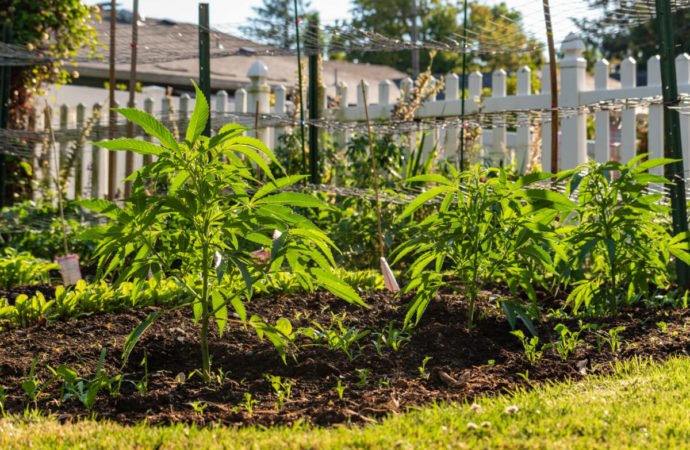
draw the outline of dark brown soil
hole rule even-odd
[[[522,344],[510,333],[510,327],[491,301],[479,302],[477,326],[470,331],[465,325],[466,303],[462,296],[445,293],[432,301],[410,341],[397,352],[386,346],[379,356],[369,335],[360,340],[352,361],[342,352],[319,346],[304,346],[285,365],[269,341],[260,342],[253,330],[232,326],[220,339],[214,328],[211,346],[214,373],[224,372],[217,382],[206,386],[198,375],[188,376],[201,365],[196,326],[186,310],[166,314],[145,333],[122,372],[120,368],[123,343],[133,328],[155,308],[84,317],[77,320],[0,333],[0,383],[7,391],[6,412],[22,413],[29,403],[20,385],[27,378],[33,359],[38,357],[37,376],[44,383],[52,377],[46,366],[56,368],[64,362],[84,377],[93,377],[102,347],[107,349],[105,368],[110,376],[126,373],[119,396],[110,396],[107,389],[99,393],[93,411],[88,411],[76,398],[58,402],[60,383],[52,382],[39,397],[37,407],[65,420],[92,415],[128,424],[146,420],[150,423],[183,422],[263,425],[290,424],[302,419],[321,426],[346,422],[363,423],[435,401],[471,401],[480,395],[506,393],[519,386],[529,386],[549,380],[578,379],[611,371],[611,362],[636,356],[661,360],[676,354],[687,354],[690,346],[686,325],[690,322],[690,310],[661,310],[627,309],[615,316],[593,320],[607,330],[624,325],[622,349],[614,353],[591,331],[584,331],[579,337],[585,341],[563,362],[554,350],[546,350],[542,359],[532,366],[526,359]],[[406,305],[386,292],[371,292],[364,296],[371,309],[360,309],[321,291],[309,297],[258,299],[247,305],[248,314],[258,314],[271,323],[281,317],[289,318],[295,328],[311,326],[313,320],[327,328],[334,314],[345,314],[344,326],[380,332],[392,319],[401,325]],[[541,344],[558,340],[553,327],[562,322],[575,332],[580,326],[573,319],[549,319],[537,324]],[[293,382],[290,397],[278,411],[277,397],[265,376],[271,374]],[[141,361],[147,352],[148,385],[144,396],[133,384],[146,378]],[[247,392],[256,401],[251,416],[244,405]],[[425,357],[431,357],[426,366],[427,380],[419,371]],[[335,388],[339,381],[345,388],[341,400]],[[188,377],[184,383],[175,380],[180,371]],[[297,343],[311,342],[301,336]]]

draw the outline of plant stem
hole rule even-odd
[[[202,312],[201,316],[202,324],[200,332],[200,340],[202,356],[202,375],[207,383],[210,379],[210,363],[208,345],[208,326],[209,322],[208,299],[208,270],[209,266],[208,262],[208,245],[204,244],[202,247],[203,251],[202,266],[202,294],[201,298]]]

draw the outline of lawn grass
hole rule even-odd
[[[479,407],[468,405],[434,405],[361,428],[344,426],[327,429],[309,427],[304,424],[265,430],[254,428],[235,429],[213,426],[202,429],[186,425],[124,427],[116,424],[90,420],[63,425],[52,419],[40,418],[28,419],[12,418],[0,420],[0,448],[165,448],[341,448],[345,447],[396,448],[452,448],[475,447],[510,448],[587,448],[596,447],[631,448],[681,448],[690,446],[690,358],[673,358],[662,365],[636,360],[617,365],[614,376],[590,377],[583,381],[552,384],[535,389],[478,401]]]

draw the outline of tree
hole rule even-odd
[[[542,55],[537,42],[528,38],[522,29],[520,12],[509,9],[504,2],[490,7],[471,2],[468,24],[468,46],[482,50],[482,44],[492,43],[493,54],[480,51],[470,56],[469,70],[490,70],[501,68],[514,69],[525,64],[536,69],[542,65]],[[351,24],[353,27],[376,32],[391,38],[409,40],[411,35],[412,19],[410,13],[410,0],[354,0],[353,17]],[[461,43],[462,35],[462,11],[456,4],[446,0],[418,0],[418,32],[420,41],[445,41],[449,38]],[[402,71],[411,72],[411,52],[407,51],[391,52],[353,52],[348,55],[349,59],[392,66]],[[462,55],[457,52],[438,52],[433,62],[432,71],[436,73],[444,73],[461,70]],[[505,46],[516,48],[522,45],[536,49],[528,52],[500,52]],[[420,54],[420,66],[425,67],[429,62],[429,53],[423,50]]]
[[[648,59],[659,53],[660,38],[656,19],[651,19],[647,11],[643,14],[632,8],[629,1],[619,0],[589,0],[590,8],[602,10],[602,17],[595,20],[582,19],[574,21],[582,32],[587,44],[597,48],[601,51],[601,55],[613,64],[617,64],[628,56],[633,56],[638,62],[638,67],[645,68]],[[690,51],[690,40],[686,39],[690,31],[690,9],[678,9],[672,13],[673,31],[673,40],[676,45],[675,50],[677,54]]]
[[[10,118],[9,128],[19,129],[25,126],[33,95],[40,92],[41,87],[46,83],[55,83],[62,84],[68,82],[77,73],[67,69],[67,65],[80,48],[88,46],[93,53],[97,47],[96,31],[90,24],[92,19],[100,20],[98,7],[85,6],[80,0],[0,0],[0,20],[10,23],[12,27],[12,43],[26,46],[27,51],[35,53],[39,57],[48,57],[39,64],[28,66],[14,66],[11,71]]]
[[[261,43],[278,47],[288,50],[294,48],[296,44],[295,32],[294,28],[295,18],[294,4],[293,0],[263,0],[263,6],[252,8],[256,14],[255,18],[250,19],[252,25],[240,27],[240,30]],[[301,18],[311,14],[305,10],[310,6],[308,2],[305,4],[303,0],[298,0],[298,6]]]
[[[11,42],[25,47],[27,52],[36,56],[37,63],[33,65],[13,66],[10,72],[10,88],[8,129],[26,129],[32,109],[32,97],[40,92],[45,83],[64,84],[78,74],[68,66],[79,49],[86,46],[93,54],[97,47],[96,31],[90,24],[92,19],[100,20],[98,7],[85,6],[80,0],[0,0],[0,23],[6,22],[12,26]],[[5,193],[5,204],[10,204],[12,200],[25,193],[29,188],[17,157],[9,156],[6,160],[6,173],[10,176]]]

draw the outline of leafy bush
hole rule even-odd
[[[18,252],[12,248],[5,248],[3,252],[4,254],[0,259],[0,289],[8,289],[16,286],[46,283],[50,281],[49,272],[60,268],[57,264],[47,262],[36,258],[26,252]]]
[[[574,288],[567,299],[576,313],[581,306],[597,312],[615,312],[622,301],[631,301],[639,295],[648,296],[651,286],[669,288],[671,275],[669,264],[671,255],[690,263],[686,233],[673,237],[668,220],[670,207],[659,203],[664,194],[648,192],[649,183],[669,183],[664,177],[647,173],[648,169],[670,162],[667,158],[640,162],[645,155],[641,155],[624,165],[614,160],[601,165],[591,162],[580,167],[572,174],[567,185],[567,194],[573,197],[578,190],[576,207],[572,210],[567,224],[558,230],[564,249],[567,253],[567,262],[561,278],[565,284],[571,283]]]
[[[475,300],[484,283],[503,275],[514,294],[519,286],[525,290],[532,301],[537,302],[533,285],[541,281],[535,266],[551,267],[551,256],[543,249],[549,245],[547,224],[552,223],[555,214],[543,212],[544,207],[572,203],[564,196],[552,191],[537,189],[522,189],[530,184],[549,177],[551,174],[535,174],[519,178],[514,182],[509,181],[503,169],[486,169],[478,165],[467,171],[459,172],[448,166],[452,179],[437,175],[422,175],[411,178],[409,182],[429,182],[438,184],[420,195],[408,205],[399,220],[412,215],[426,202],[437,197],[443,198],[439,210],[418,222],[419,232],[395,250],[394,263],[409,254],[416,258],[407,271],[411,280],[401,293],[416,291],[405,318],[405,324],[415,315],[418,322],[430,301],[441,287],[450,283],[442,275],[442,269],[448,270],[463,287],[468,301],[467,325],[473,327]]]
[[[293,212],[294,207],[328,208],[326,204],[307,194],[279,191],[301,180],[298,175],[275,179],[264,157],[279,165],[273,153],[261,141],[241,135],[247,129],[235,124],[225,125],[213,139],[201,136],[209,115],[208,103],[197,87],[197,99],[184,142],[177,143],[171,132],[152,116],[134,109],[118,109],[120,113],[157,139],[161,145],[130,139],[119,139],[98,144],[111,150],[129,150],[158,157],[157,161],[139,170],[129,178],[134,181],[132,195],[122,207],[104,200],[84,200],[79,204],[107,216],[111,221],[102,231],[97,253],[100,267],[105,275],[118,268],[120,280],[145,276],[151,270],[157,278],[166,273],[184,285],[193,299],[189,302],[196,320],[201,321],[200,338],[203,377],[210,377],[210,357],[208,347],[208,327],[214,318],[222,334],[228,322],[253,325],[260,337],[267,336],[284,358],[287,342],[279,328],[268,325],[255,316],[247,320],[243,300],[252,298],[254,282],[269,272],[291,271],[305,288],[311,289],[317,284],[351,302],[364,305],[356,292],[332,273],[334,244],[326,235],[303,217]],[[166,195],[150,196],[144,188],[144,181],[168,175],[173,180]],[[152,314],[133,331],[125,346],[125,361],[139,337],[152,322],[165,313],[164,309]],[[245,290],[228,290],[222,283],[225,276],[232,278],[242,276]],[[270,181],[261,186],[254,177],[254,163]],[[174,231],[165,226],[168,217],[174,217],[180,227]],[[233,308],[241,320],[228,319],[228,307]],[[266,261],[260,260],[262,247]],[[173,266],[173,261],[180,261],[179,268]],[[188,282],[185,275],[192,275]]]

